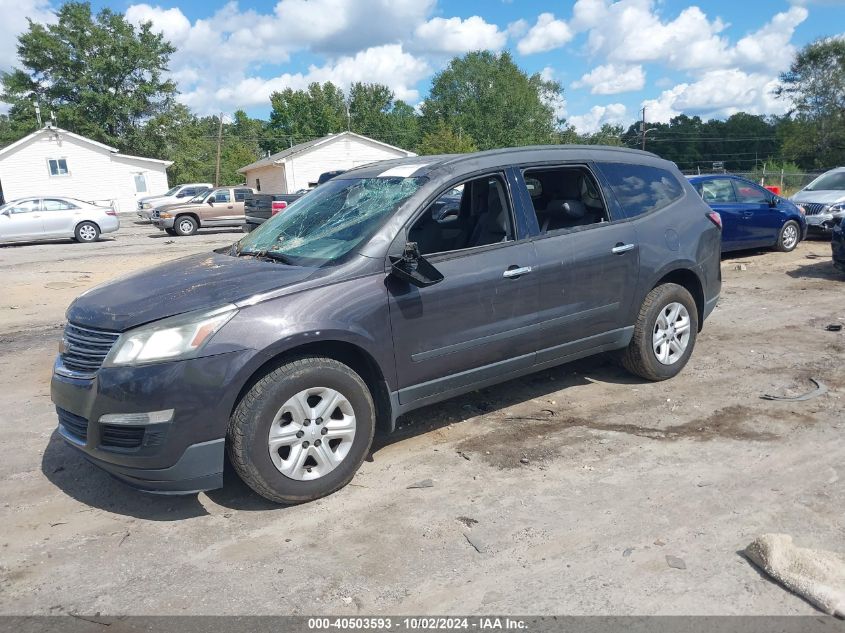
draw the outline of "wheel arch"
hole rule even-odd
[[[646,294],[658,286],[667,283],[674,283],[683,287],[689,291],[695,301],[698,314],[698,331],[702,330],[704,318],[705,300],[703,285],[699,276],[694,270],[684,267],[679,267],[664,273],[656,282],[651,285]]]
[[[190,217],[196,221],[198,227],[202,227],[202,224],[198,214],[192,211],[182,212],[177,213],[174,217],[174,226],[180,217],[186,216]]]
[[[100,233],[102,233],[102,228],[98,222],[94,220],[90,219],[81,219],[73,226],[74,236],[76,232],[80,225],[87,223],[95,225]]]
[[[241,387],[231,407],[230,416],[248,391],[263,377],[285,363],[295,358],[310,357],[321,357],[330,358],[348,366],[362,378],[370,390],[376,410],[376,431],[390,432],[393,427],[392,405],[388,386],[381,368],[373,356],[362,347],[352,342],[339,340],[322,340],[314,342],[303,343],[273,354],[267,358],[256,368],[252,371]]]

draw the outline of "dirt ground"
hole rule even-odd
[[[765,579],[738,552],[760,533],[791,533],[799,545],[845,551],[845,439],[845,332],[825,332],[825,324],[845,322],[845,277],[834,272],[826,242],[806,242],[791,254],[751,252],[725,258],[722,301],[700,336],[692,361],[677,379],[653,385],[633,378],[604,357],[585,359],[406,415],[396,435],[380,439],[351,485],[326,499],[289,509],[269,505],[229,473],[223,490],[184,497],[160,497],[135,492],[95,469],[59,440],[49,393],[50,372],[68,302],[92,285],[142,267],[233,242],[237,232],[204,233],[191,238],[172,238],[126,218],[119,234],[98,244],[51,243],[0,247],[0,377],[0,608],[2,614],[419,614],[424,613],[603,614],[816,614],[806,602]],[[811,389],[810,376],[824,381],[830,393],[804,402],[762,401],[761,393],[800,393]],[[666,556],[683,559],[685,570],[668,566]],[[408,488],[430,478],[432,487]]]

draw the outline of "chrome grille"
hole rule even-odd
[[[79,327],[69,322],[64,329],[62,349],[60,356],[63,364],[66,369],[91,377],[101,366],[119,336],[118,333]]]
[[[822,203],[799,203],[805,210],[806,215],[817,215],[823,213],[829,205]]]

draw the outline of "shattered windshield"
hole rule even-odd
[[[347,254],[372,235],[384,219],[388,217],[425,182],[425,178],[381,177],[377,178],[333,179],[321,185],[281,213],[271,218],[239,241],[236,251],[238,255],[253,255],[293,263],[299,261],[310,264],[321,264],[335,260]]]

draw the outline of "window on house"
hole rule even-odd
[[[260,192],[261,190],[261,186],[260,179],[258,178],[255,179],[256,187],[255,185],[256,190]]]
[[[56,159],[48,159],[48,164],[51,177],[52,176],[65,176],[69,175],[69,174],[66,158],[58,158]]]
[[[145,176],[144,174],[135,174],[134,179],[136,191],[138,193],[144,193],[148,191]]]

